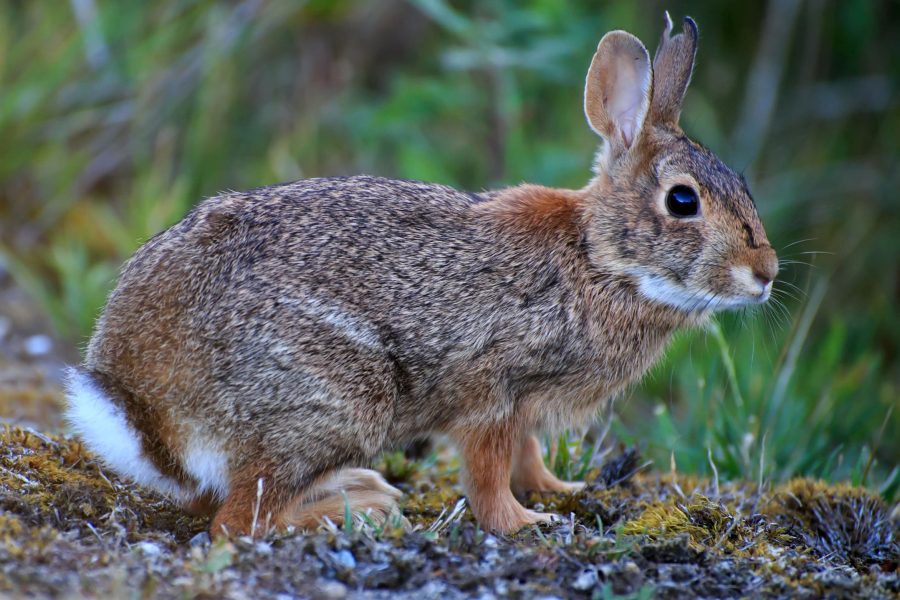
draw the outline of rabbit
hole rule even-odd
[[[765,303],[779,267],[744,179],[679,129],[679,112],[694,67],[698,28],[688,16],[675,36],[669,15],[653,62],[643,44],[627,31],[611,31],[600,41],[586,77],[584,109],[588,124],[602,139],[592,178],[581,190],[553,189],[530,184],[471,194],[442,185],[368,176],[316,178],[204,199],[178,223],[148,240],[124,265],[97,323],[82,366],[69,371],[67,417],[75,434],[114,471],[173,497],[194,513],[210,515],[212,536],[258,535],[269,527],[313,527],[326,517],[340,523],[346,507],[384,517],[396,504],[401,493],[365,465],[383,450],[434,434],[445,434],[460,452],[469,507],[483,528],[502,533],[553,520],[553,516],[524,508],[515,495],[526,490],[572,492],[584,483],[560,481],[544,465],[537,435],[582,424],[655,363],[676,330],[700,325],[716,311]]]

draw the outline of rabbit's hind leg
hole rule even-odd
[[[292,503],[281,515],[280,524],[284,526],[292,526],[303,529],[313,529],[322,523],[326,517],[335,524],[343,524],[348,510],[353,514],[364,514],[377,522],[382,522],[393,512],[398,510],[396,502],[402,494],[399,490],[388,484],[378,472],[369,469],[357,468],[346,468],[330,473],[309,491]]]
[[[275,469],[257,463],[240,468],[234,473],[228,494],[213,518],[210,528],[210,534],[212,538],[250,535],[255,537],[265,535],[270,528],[277,526],[278,518],[291,501],[298,495],[297,490],[302,490],[304,486],[287,486],[279,482],[281,478]]]

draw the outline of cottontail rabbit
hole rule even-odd
[[[87,445],[119,473],[174,496],[192,509],[214,512],[213,535],[259,532],[263,526],[314,525],[323,515],[339,522],[347,500],[354,510],[388,511],[399,494],[375,472],[359,468],[384,449],[438,431],[455,441],[464,462],[466,492],[475,515],[485,529],[510,531],[551,517],[521,507],[512,490],[573,490],[580,484],[561,482],[544,467],[535,434],[591,419],[601,403],[641,376],[655,361],[676,329],[700,323],[716,310],[766,302],[779,267],[744,180],[678,128],[679,111],[692,72],[698,33],[690,17],[674,38],[669,18],[654,62],[638,38],[620,30],[606,34],[600,42],[587,75],[584,106],[589,125],[604,139],[592,180],[580,191],[526,185],[480,194],[465,193],[441,185],[367,177],[312,179],[205,199],[179,223],[149,240],[126,264],[98,322],[82,368],[70,371],[68,419]]]

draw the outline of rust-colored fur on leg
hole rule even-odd
[[[274,470],[246,469],[235,474],[230,492],[214,517],[210,529],[210,536],[215,539],[224,536],[256,535],[261,536],[265,534],[267,525],[277,524],[276,516],[280,515],[292,497],[291,493],[277,485],[272,474]]]
[[[529,524],[553,521],[553,515],[539,513],[525,509],[515,498],[510,488],[513,450],[518,446],[520,438],[519,432],[502,424],[479,432],[467,432],[457,436],[467,472],[467,492],[470,505],[478,521],[485,529],[502,532],[514,532]]]
[[[211,492],[206,492],[193,498],[183,505],[183,510],[188,514],[192,516],[213,516],[222,504]]]
[[[376,521],[383,521],[396,507],[396,501],[401,496],[401,492],[386,482],[378,472],[369,469],[349,468],[334,472],[289,506],[279,517],[279,526],[292,526],[303,529],[312,529],[321,524],[325,517],[337,524],[344,523],[347,503],[352,513],[365,513]]]
[[[533,435],[527,435],[522,441],[514,460],[512,475],[512,489],[518,496],[528,491],[553,492],[571,492],[580,490],[586,485],[582,482],[568,482],[558,479],[544,464],[539,440]]]

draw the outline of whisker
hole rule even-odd
[[[784,289],[779,289],[773,288],[771,292],[772,295],[778,293],[783,295],[796,301],[800,301],[801,298],[789,291]]]
[[[809,262],[790,259],[779,259],[779,266],[803,265],[809,267],[813,268],[817,268],[815,264]]]
[[[806,290],[791,282],[786,280],[778,280],[778,283],[790,286],[804,297],[806,297]]]
[[[791,320],[790,317],[791,316],[790,312],[783,302],[776,297],[774,300],[773,306],[777,309],[783,320],[781,326],[785,328],[789,325]]]
[[[786,250],[786,249],[799,244],[811,241],[815,241],[819,238],[806,238],[804,239],[798,240],[788,244],[784,246],[781,250]]]

